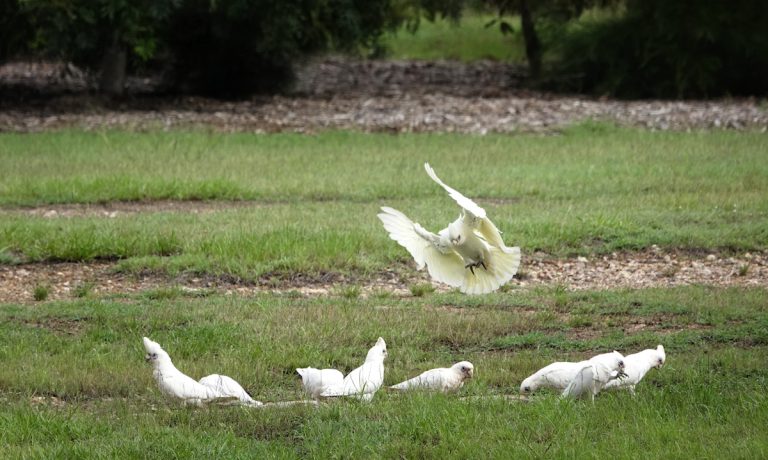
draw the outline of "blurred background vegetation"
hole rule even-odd
[[[290,84],[295,65],[308,57],[329,52],[369,57],[477,59],[484,58],[518,61],[528,66],[531,84],[542,88],[632,98],[672,98],[765,95],[768,91],[768,9],[761,0],[502,0],[17,0],[0,0],[0,63],[13,59],[46,58],[75,63],[97,75],[100,91],[120,95],[127,74],[139,72],[162,74],[167,91],[236,97],[254,93],[279,91]]]

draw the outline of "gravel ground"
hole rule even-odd
[[[186,275],[173,279],[154,274],[130,275],[115,273],[113,263],[53,263],[0,266],[0,302],[33,303],[34,288],[40,284],[50,288],[49,300],[72,299],[78,286],[90,285],[92,295],[127,294],[178,286],[192,295],[209,291],[246,296],[261,292],[295,292],[307,296],[337,295],[344,285],[360,286],[363,297],[383,292],[398,296],[411,296],[409,286],[429,281],[424,273],[409,269],[399,273],[387,272],[362,280],[355,280],[332,274],[310,278],[299,276],[295,278],[278,280],[266,277],[254,283]],[[524,255],[520,273],[521,277],[510,282],[511,287],[525,289],[548,285],[560,285],[569,290],[664,287],[700,284],[719,286],[768,287],[768,253],[745,254],[739,257],[725,257],[715,254],[698,254],[670,253],[655,248],[645,252],[621,253],[593,258],[558,259],[544,254]],[[440,291],[446,291],[449,287],[439,284],[433,284]]]
[[[526,74],[517,66],[489,61],[465,64],[456,62],[361,61],[330,58],[309,63],[300,71],[296,89],[290,94],[231,102],[195,97],[159,97],[150,93],[156,82],[150,79],[131,79],[131,95],[117,101],[91,96],[89,79],[81,72],[66,65],[19,63],[0,66],[0,87],[6,88],[0,106],[0,131],[30,132],[77,127],[92,130],[111,128],[143,130],[199,127],[226,132],[314,132],[330,129],[348,129],[375,132],[457,132],[483,134],[493,132],[553,132],[569,125],[587,120],[599,120],[656,130],[743,129],[768,131],[768,109],[765,102],[752,99],[729,99],[702,101],[624,101],[536,92],[523,89]]]

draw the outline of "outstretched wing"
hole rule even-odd
[[[462,292],[469,294],[483,294],[495,291],[501,286],[510,281],[517,272],[520,262],[520,251],[518,247],[508,248],[508,253],[494,246],[488,246],[489,256],[486,262],[486,268],[478,267],[474,269],[474,274],[468,270],[464,270],[462,274],[463,280],[460,288]]]
[[[436,280],[455,287],[461,286],[464,278],[464,263],[462,258],[452,250],[446,239],[437,234],[428,231],[418,224],[413,222],[401,212],[389,207],[382,207],[378,216],[391,238],[407,249],[416,262],[419,269],[423,269],[425,264],[431,277]]]
[[[456,190],[444,183],[436,174],[432,168],[427,162],[424,165],[426,171],[430,178],[446,190],[451,198],[455,200],[459,206],[474,217],[481,219],[486,219],[486,211],[478,205],[472,200],[468,198]]]
[[[478,219],[477,224],[475,227],[475,233],[481,237],[491,245],[496,247],[506,253],[511,253],[515,251],[520,252],[519,247],[506,247],[501,236],[501,233],[491,220],[487,218]]]
[[[506,253],[512,249],[506,247],[501,237],[501,233],[491,220],[487,218],[485,210],[473,201],[443,182],[435,173],[431,166],[425,162],[425,169],[430,178],[446,190],[449,194],[466,212],[464,219],[465,223],[474,228],[477,234],[483,238],[490,244],[499,248]]]
[[[382,222],[390,237],[392,239],[408,250],[414,259],[419,269],[423,269],[425,264],[425,253],[431,242],[426,238],[421,233],[428,235],[430,234],[419,225],[420,232],[416,230],[416,224],[400,211],[389,207],[381,207],[382,212],[377,215]]]

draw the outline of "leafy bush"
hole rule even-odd
[[[34,31],[31,22],[31,18],[21,6],[18,0],[0,0],[0,63],[10,58],[28,51],[28,46],[34,35]]]
[[[768,11],[761,0],[736,0],[729,2],[685,0],[627,0],[625,10],[610,17],[579,21],[560,37],[554,65],[549,71],[561,88],[627,97],[706,97],[726,95],[755,95],[768,93],[768,35],[764,32],[768,19]]]
[[[321,2],[306,0],[222,0],[215,2],[208,0],[185,0],[172,16],[165,38],[173,60],[172,86],[186,90],[222,96],[233,96],[248,93],[278,90],[290,83],[292,62],[322,50],[350,50],[362,45],[372,47],[385,29],[395,27],[402,19],[394,2],[389,0],[332,0]]]

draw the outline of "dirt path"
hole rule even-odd
[[[398,273],[384,272],[367,279],[351,279],[331,274],[314,278],[302,276],[289,280],[262,279],[255,283],[243,283],[211,277],[197,277],[185,275],[175,278],[152,274],[137,276],[115,273],[113,263],[57,263],[53,264],[26,264],[14,266],[0,266],[0,302],[34,302],[33,291],[36,286],[43,285],[50,287],[49,300],[72,299],[80,286],[89,286],[90,295],[131,294],[173,287],[188,291],[191,296],[197,293],[213,292],[247,296],[266,291],[299,293],[308,296],[339,295],[345,286],[359,286],[363,296],[386,292],[399,296],[411,296],[410,285],[429,281],[423,272],[410,271],[406,280]],[[768,253],[746,254],[738,258],[678,253],[666,253],[660,250],[615,254],[596,258],[558,259],[542,254],[524,256],[520,279],[513,280],[511,286],[524,289],[539,286],[561,285],[570,290],[662,287],[698,284],[719,286],[768,287]],[[438,290],[447,291],[446,285],[434,284]]]
[[[75,127],[91,130],[118,128],[140,130],[200,127],[225,132],[314,132],[331,129],[346,129],[375,132],[459,132],[466,133],[555,132],[567,126],[587,120],[600,120],[655,130],[728,129],[768,130],[768,110],[763,102],[752,99],[727,99],[704,101],[625,101],[531,91],[523,87],[524,75],[516,66],[492,61],[479,62],[359,61],[329,58],[312,62],[299,72],[298,85],[293,93],[238,101],[220,101],[206,98],[161,96],[152,93],[152,81],[132,80],[132,94],[121,100],[108,100],[89,94],[91,84],[84,74],[64,72],[55,65],[36,63],[17,63],[0,66],[0,132],[34,132]]]

